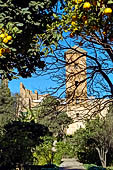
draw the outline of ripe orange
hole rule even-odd
[[[88,19],[87,18],[84,14],[84,16],[82,16],[83,23],[84,22]]]
[[[80,41],[79,46],[82,46],[84,44],[81,42]]]
[[[73,20],[71,23],[72,26],[75,26],[76,24]]]
[[[104,31],[102,33],[105,37],[107,33]]]
[[[84,23],[86,26],[88,23],[87,19]]]
[[[75,5],[75,9],[78,9],[78,5]]]
[[[7,37],[6,39],[5,37],[3,40],[4,43],[7,43],[8,41]]]
[[[0,54],[2,54],[2,47],[0,50]]]
[[[105,8],[104,13],[106,15],[110,15],[112,13],[112,9],[110,8]]]
[[[5,52],[5,49],[3,48],[1,48],[0,51],[1,54]]]
[[[0,34],[0,38],[5,38],[5,34]]]
[[[88,2],[85,2],[83,6],[84,9],[89,9],[91,6],[92,5]]]
[[[75,3],[81,3],[83,1],[81,0],[75,0]]]
[[[7,36],[7,40],[12,40],[12,36],[8,35],[10,36]]]
[[[76,21],[77,17],[75,14],[73,17],[72,15],[72,21]]]
[[[3,27],[2,30],[3,33],[5,31]]]
[[[5,49],[3,48],[0,49],[2,51],[0,53],[4,53],[5,51]]]
[[[78,29],[76,26],[73,31],[77,31]]]
[[[65,29],[64,32],[68,32],[69,31]]]
[[[72,33],[70,33],[70,38],[73,38],[74,36],[74,34]]]

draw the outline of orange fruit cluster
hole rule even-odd
[[[1,35],[0,33],[0,38],[2,39],[3,43],[8,43],[8,41],[12,40],[12,36],[11,36],[6,33],[2,33]]]
[[[104,13],[106,15],[110,15],[112,13],[112,9],[110,8],[105,8]]]
[[[75,0],[75,3],[81,3],[83,1],[81,0]]]
[[[83,23],[80,24],[78,21],[80,17],[76,15],[78,14],[76,13],[74,13],[73,17],[72,15],[71,25],[70,29],[71,31],[70,37],[73,38],[75,34],[75,31],[77,34],[77,31],[81,31],[85,24],[85,26],[88,26],[88,15],[86,16],[87,15],[83,15],[81,18],[83,22]],[[89,1],[83,2],[83,0],[74,0],[73,3],[76,6],[79,6],[80,3],[84,3],[80,5],[80,9],[82,7],[85,11],[86,9],[85,13],[86,12],[90,9],[91,9],[92,6],[96,6],[95,7],[97,6],[97,1],[93,0],[92,0],[91,4]],[[112,13],[112,11],[113,13],[112,8],[108,7],[110,8],[106,7],[102,13],[104,13],[101,15],[111,16]],[[96,23],[93,23],[95,24],[90,27],[94,32],[94,30],[98,31],[99,30],[99,26],[96,25]],[[101,33],[105,36],[106,36],[106,32],[104,31]],[[77,7],[77,8],[75,7],[76,12],[78,10],[79,12],[79,8]],[[110,37],[110,41],[113,41],[113,36],[112,39],[110,35]]]
[[[10,49],[8,48],[1,48],[0,51],[0,56],[1,56],[5,53],[9,53],[10,51]]]
[[[9,43],[7,42],[12,40],[12,36],[10,35],[8,35],[8,32],[7,34],[3,28],[0,32],[0,38],[1,42],[6,43],[4,44]],[[5,48],[1,47],[0,50],[0,56],[2,56],[6,53],[9,53],[10,51],[10,49],[9,48]]]
[[[91,6],[92,5],[88,2],[85,2],[83,6],[84,9],[89,9]]]

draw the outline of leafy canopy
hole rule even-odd
[[[63,136],[65,132],[64,132],[66,127],[67,128],[69,124],[73,123],[72,122],[72,119],[70,117],[69,118],[67,114],[63,109],[62,111],[60,100],[57,99],[51,96],[47,96],[37,108],[36,112],[35,112],[37,116],[37,121],[41,124],[47,126],[52,133],[58,136]]]
[[[41,0],[36,1],[26,0],[27,1],[11,0],[0,0],[0,75],[4,75],[6,77],[10,79],[14,76],[19,76],[26,77],[31,76],[31,74],[36,72],[36,68],[41,68],[43,69],[45,65],[44,61],[41,61],[41,56],[44,54],[40,52],[39,42],[38,44],[38,35],[45,32],[47,24],[51,24],[53,20],[53,9],[55,6],[57,2],[57,0],[53,1],[43,0],[45,1],[39,1]]]
[[[49,134],[48,128],[42,125],[33,122],[26,122],[14,121],[10,123],[9,123],[4,126],[4,132],[0,139],[0,159],[1,161],[0,166],[7,166],[5,165],[13,166],[17,164],[15,163],[24,164],[25,164],[29,162],[33,162],[33,148],[35,151],[35,147],[41,143],[42,141],[40,138],[40,136],[44,136],[48,134]]]
[[[73,122],[70,116],[69,118],[67,114],[64,110],[61,109],[64,109],[63,107],[61,108],[61,104],[59,99],[55,99],[57,98],[50,96],[48,96],[43,99],[43,100],[38,106],[33,108],[31,112],[28,111],[23,117],[26,121],[30,121],[28,120],[31,119],[45,126],[47,126],[51,133],[52,132],[54,135],[59,136],[63,136],[65,134],[65,130],[68,126],[70,124]]]
[[[87,163],[93,163],[100,164],[101,161],[102,166],[105,165],[106,165],[106,160],[105,158],[107,153],[107,158],[110,157],[107,160],[107,163],[110,163],[112,157],[111,150],[113,146],[113,135],[112,137],[113,130],[113,126],[111,117],[103,118],[104,119],[97,117],[93,120],[91,120],[87,122],[85,128],[82,128],[80,129],[76,132],[75,133],[72,139],[72,143],[73,142],[76,149],[75,151],[77,154],[80,160],[81,160]],[[100,163],[99,161],[100,158]]]

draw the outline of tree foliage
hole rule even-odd
[[[53,148],[53,144],[54,140],[53,137],[49,136],[44,136],[43,138],[42,136],[43,142],[44,143],[42,143],[38,146],[36,148],[36,153],[35,151],[34,155],[38,160],[38,164],[40,165],[49,164],[53,164],[54,162],[54,153],[52,149]]]
[[[83,130],[82,128],[76,132],[75,133],[73,139],[72,139],[75,144],[76,148],[77,148],[76,151],[78,155],[82,160],[85,159],[88,161],[89,161],[93,161],[89,163],[99,163],[98,158],[99,159],[103,167],[105,167],[107,161],[107,164],[110,163],[112,157],[111,150],[112,152],[113,143],[113,139],[112,135],[113,129],[112,120],[110,119],[101,119],[98,117],[93,120],[88,121],[85,128]],[[111,158],[107,159],[109,154],[111,154]],[[86,159],[89,157],[88,155],[90,155],[90,158],[89,160]],[[93,159],[94,157],[95,154],[95,159]],[[96,159],[97,157],[98,159]]]
[[[47,48],[44,50],[48,51],[48,47],[53,54],[53,55],[49,54],[53,57],[55,65],[52,70],[54,78],[57,82],[60,82],[60,88],[63,81],[62,75],[57,74],[56,70],[61,69],[66,66],[76,63],[79,63],[79,59],[84,57],[85,54],[87,59],[86,61],[87,63],[86,68],[82,69],[75,74],[74,75],[70,73],[69,78],[70,79],[74,77],[79,77],[79,73],[87,72],[87,78],[79,82],[79,86],[80,85],[87,81],[88,95],[98,97],[112,97],[113,93],[113,86],[111,76],[112,72],[113,54],[113,27],[112,29],[113,21],[113,10],[112,8],[113,4],[112,0],[107,1],[105,0],[100,0],[96,1],[90,0],[87,1],[83,0],[68,0],[64,2],[65,6],[62,10],[57,13],[54,13],[55,22],[48,26],[47,32],[52,38],[48,45],[45,41]],[[68,61],[64,61],[64,53],[66,49],[72,49],[72,57],[74,52],[80,55],[77,57],[72,62]],[[58,47],[51,50],[50,46],[51,44],[53,48],[53,44]],[[86,50],[86,54],[78,47],[81,47]],[[58,42],[55,37],[61,37],[58,39],[63,40]],[[46,36],[42,36],[43,41]],[[75,45],[75,48],[71,47]],[[78,67],[82,67],[80,64]]]
[[[16,107],[15,105],[15,101],[13,97],[12,98],[10,90],[4,83],[4,81],[2,81],[0,87],[0,126],[2,126],[8,122],[8,121],[13,120],[14,120],[16,116],[15,114],[14,116]]]
[[[26,122],[14,121],[10,123],[9,123],[4,126],[4,132],[1,137],[0,140],[0,159],[1,161],[0,166],[4,166],[9,165],[9,167],[15,166],[17,163],[20,164],[32,163],[33,161],[33,151],[35,150],[36,146],[40,144],[43,140],[40,139],[40,136],[44,136],[50,133],[49,132],[47,128],[47,127],[42,126],[44,125],[37,124],[33,122]]]
[[[60,100],[57,99],[51,96],[46,96],[48,97],[45,97],[40,105],[35,108],[33,112],[34,112],[35,121],[36,120],[41,124],[47,126],[49,128],[50,132],[51,132],[55,135],[60,136],[64,136],[65,132],[65,130],[68,126],[68,125],[72,123],[72,119],[69,117],[68,116],[66,112],[61,109]]]
[[[0,75],[3,75],[9,79],[10,79],[14,76],[18,75],[19,76],[26,77],[31,76],[32,73],[35,73],[37,68],[41,68],[43,69],[45,65],[44,61],[41,60],[41,56],[43,56],[43,54],[40,50],[40,45],[39,47],[40,41],[38,44],[38,35],[45,32],[47,24],[51,24],[53,22],[54,18],[52,17],[53,13],[53,8],[55,11],[55,5],[57,4],[57,0],[53,1],[49,1],[47,0],[43,1],[37,0],[39,1],[34,1],[28,0],[20,2],[19,0],[0,0]]]
[[[43,143],[40,144],[40,145],[36,147],[36,153],[35,151],[34,156],[38,159],[38,163],[39,165],[50,164],[55,164],[59,166],[63,157],[72,157],[74,156],[72,150],[73,152],[72,147],[70,143],[67,142],[69,141],[65,141],[59,140],[61,141],[55,141],[57,140],[53,137],[49,136],[45,136],[41,138],[43,139]]]

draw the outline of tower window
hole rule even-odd
[[[78,64],[76,63],[74,63],[74,68],[77,69],[78,69]]]
[[[76,104],[79,104],[80,100],[79,102],[79,98],[76,98]]]
[[[79,113],[76,113],[76,117],[79,117]]]
[[[79,83],[80,82],[76,81],[75,82],[76,89],[78,87]]]

